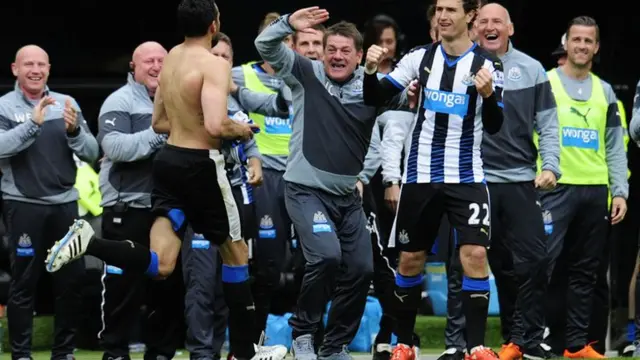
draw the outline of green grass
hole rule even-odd
[[[421,354],[439,354],[444,348],[444,330],[446,322],[446,318],[442,317],[432,317],[420,316],[417,320],[415,329],[421,340]],[[49,360],[52,341],[53,327],[53,317],[35,317],[34,322],[33,348],[36,352],[33,355],[34,360]],[[486,336],[486,343],[491,347],[497,350],[501,342],[499,318],[491,316],[488,320]],[[76,360],[102,360],[102,353],[97,351],[92,351],[78,350],[75,354]],[[5,332],[3,348],[6,351],[0,357],[0,359],[8,359],[7,349],[9,349],[6,323],[6,319],[1,319]],[[176,355],[175,360],[188,359],[188,352],[181,350]],[[131,359],[142,359],[143,353],[133,353]]]
[[[75,354],[75,360],[102,360],[102,353],[94,351],[77,351]],[[33,354],[33,360],[50,360],[50,352],[41,351]],[[177,354],[174,358],[176,360],[188,360],[188,354],[185,350]],[[442,351],[439,349],[421,349],[421,354],[438,354]],[[132,354],[132,360],[142,360],[143,356],[141,353]],[[607,359],[613,359],[628,360],[633,358],[623,358],[613,357]],[[554,360],[559,360],[564,358],[551,359]],[[292,359],[292,357],[288,356],[288,359]],[[2,356],[6,356],[4,353]],[[366,353],[361,355],[367,355]]]

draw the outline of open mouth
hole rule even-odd
[[[346,66],[345,64],[337,64],[333,63],[335,64],[331,64],[331,68],[335,70],[341,70],[347,67]]]
[[[40,76],[30,76],[26,78],[30,79],[28,80],[35,81],[41,81],[43,78]]]
[[[498,35],[496,34],[488,34],[484,37],[488,40],[491,41],[496,40],[498,39]]]

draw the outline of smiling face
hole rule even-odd
[[[506,53],[509,41],[509,37],[513,35],[514,31],[509,15],[506,9],[500,5],[496,4],[490,4],[483,7],[478,14],[478,18],[475,23],[476,32],[478,36],[477,40],[483,48],[493,53],[500,54]]]
[[[331,35],[327,37],[327,42],[324,57],[324,65],[327,75],[333,80],[339,82],[345,81],[352,75],[362,58],[362,50],[357,51],[354,39],[340,35]]]
[[[573,65],[580,68],[587,67],[591,65],[593,58],[599,49],[599,44],[597,30],[596,26],[578,25],[572,25],[567,33],[567,39],[564,46],[567,53],[567,61]]]
[[[160,44],[153,42],[148,42],[140,45],[134,52],[132,61],[130,65],[133,71],[135,81],[146,86],[145,87],[152,93],[158,88],[158,77],[162,68],[164,58],[167,54],[167,52]]]
[[[42,96],[50,73],[50,65],[47,53],[40,47],[34,45],[30,45],[22,48],[17,52],[15,61],[11,66],[13,74],[16,78],[19,86],[28,97],[33,98],[38,98]]]

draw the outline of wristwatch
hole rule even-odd
[[[399,181],[386,181],[388,182],[384,182],[383,184],[385,188],[388,188],[394,185],[399,185]]]

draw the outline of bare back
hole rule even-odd
[[[179,147],[201,149],[220,149],[221,139],[212,137],[205,128],[202,100],[201,96],[208,72],[212,62],[219,60],[203,47],[181,44],[171,50],[164,60],[159,89],[161,93],[165,111],[171,127],[168,143]],[[218,96],[223,98],[215,102],[223,107],[226,115],[226,107],[227,95],[222,93]]]

